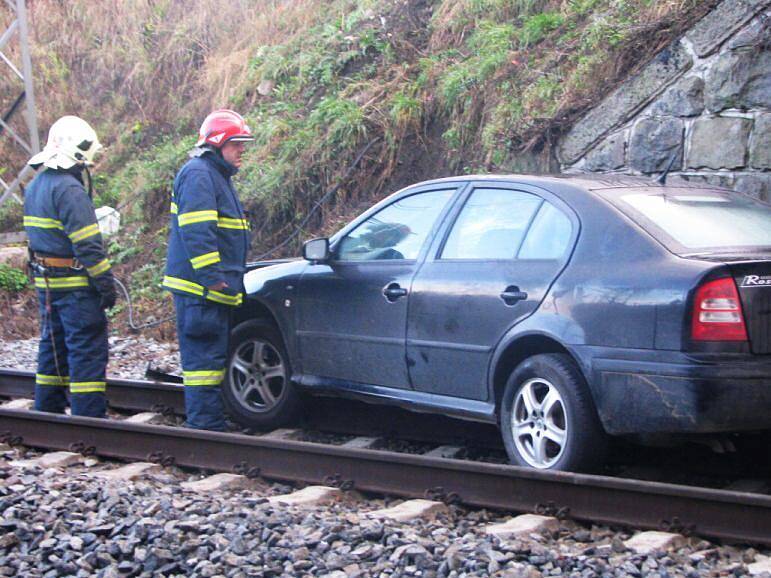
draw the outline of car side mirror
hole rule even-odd
[[[303,258],[310,261],[319,262],[323,262],[328,261],[330,257],[329,242],[329,238],[317,238],[305,242],[303,246],[302,253]]]

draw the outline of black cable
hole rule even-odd
[[[311,210],[290,236],[286,238],[283,242],[264,253],[256,257],[255,260],[259,261],[272,254],[284,247],[300,233],[305,225],[315,213],[333,194],[337,192],[342,185],[347,180],[362,158],[373,145],[381,139],[378,136],[367,144],[349,167],[345,174],[335,186],[324,194],[321,199],[316,202]]]
[[[114,276],[114,281],[121,290],[127,302],[128,306],[129,318],[128,323],[130,327],[136,331],[139,331],[146,328],[153,327],[174,319],[175,315],[169,316],[156,321],[147,322],[137,326],[133,318],[133,303],[130,295],[126,287],[118,278]]]

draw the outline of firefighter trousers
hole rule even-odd
[[[174,294],[178,336],[185,388],[186,424],[189,428],[219,431],[225,431],[224,410],[221,389],[221,384],[224,379],[230,321],[230,312],[228,307],[197,298]]]
[[[108,360],[108,346],[107,319],[101,307],[99,293],[90,288],[82,290],[57,291],[38,290],[41,329],[35,390],[35,410],[63,414],[67,403],[68,389],[72,415],[105,418],[106,408],[106,368]]]

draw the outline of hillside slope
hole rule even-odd
[[[156,310],[164,255],[169,197],[173,175],[185,159],[201,119],[212,107],[229,106],[244,113],[257,136],[236,179],[254,230],[253,256],[260,256],[291,232],[330,186],[341,185],[333,199],[316,214],[300,237],[330,232],[367,205],[399,187],[421,179],[471,172],[545,172],[556,170],[551,149],[556,137],[588,108],[717,3],[694,0],[362,0],[199,1],[194,12],[181,0],[72,1],[38,0],[30,5],[36,89],[43,129],[62,113],[79,114],[93,123],[107,146],[95,173],[98,202],[121,207],[125,228],[110,244],[111,255],[123,277],[131,276],[133,291],[144,311]],[[19,207],[0,207],[0,230],[19,228]],[[345,182],[338,183],[360,151],[369,144],[367,154]],[[15,93],[7,78],[0,81],[0,97],[4,102]],[[4,144],[3,155],[17,167],[25,160]],[[296,254],[300,238],[282,251]]]

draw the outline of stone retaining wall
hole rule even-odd
[[[701,181],[732,188],[771,201],[771,0],[725,0],[683,37],[664,50],[636,75],[628,80],[573,126],[558,146],[558,158],[563,172],[611,172],[648,175],[660,174],[672,163],[670,174],[692,181]]]

